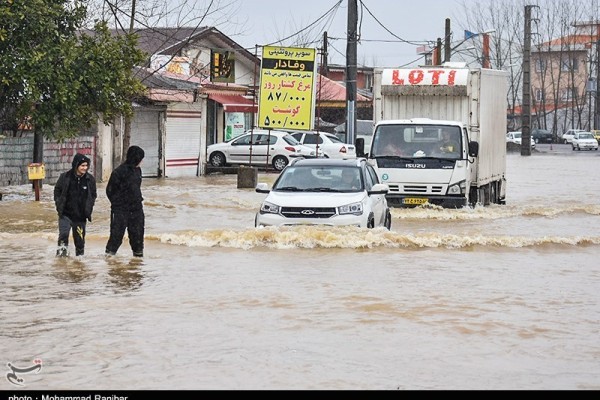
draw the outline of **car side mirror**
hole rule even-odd
[[[387,184],[379,183],[374,185],[373,186],[368,192],[368,195],[374,195],[387,194],[389,191],[389,187]]]
[[[365,157],[364,146],[364,138],[358,138],[355,140],[355,144],[356,152],[357,157]]]
[[[470,140],[468,148],[469,152],[469,156],[473,157],[477,157],[478,155],[479,147],[478,143],[479,142],[471,141]]]
[[[256,192],[258,193],[262,193],[266,194],[270,192],[270,191],[267,184],[265,183],[258,183],[255,189]]]

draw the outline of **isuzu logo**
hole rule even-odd
[[[424,169],[426,168],[426,164],[406,164],[405,167],[407,168],[420,169]]]
[[[312,210],[306,209],[307,210],[302,210],[301,213],[303,215],[307,215],[307,216],[315,214],[316,213]]]

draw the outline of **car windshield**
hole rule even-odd
[[[388,124],[377,127],[373,140],[370,153],[373,158],[392,157],[401,157],[411,159],[421,157],[430,157],[440,159],[450,159],[454,160],[462,158],[462,136],[459,126],[438,125]]]
[[[289,134],[287,134],[283,136],[284,141],[293,146],[297,146],[302,144],[301,143],[297,141],[294,137]]]
[[[333,143],[345,143],[337,137],[332,135],[326,135],[329,140]]]
[[[285,191],[324,192],[353,192],[362,191],[364,186],[359,167],[349,166],[316,166],[290,166],[283,171],[273,188],[274,191]]]
[[[579,139],[594,139],[593,135],[590,133],[580,133],[578,136]]]
[[[513,135],[515,139],[521,138],[522,134],[520,133],[514,133]]]

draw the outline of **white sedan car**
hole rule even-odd
[[[571,142],[572,144],[572,149],[575,150],[577,149],[579,151],[583,149],[592,150],[598,150],[598,142],[594,136],[591,132],[576,132]]]
[[[520,145],[521,145],[522,141],[522,132],[518,131],[514,131],[512,132],[508,132],[506,135],[506,139],[507,143],[510,142]],[[531,149],[533,149],[536,147],[536,143],[532,137],[530,137],[531,143]]]
[[[284,169],[269,191],[267,183],[259,183],[256,188],[256,192],[268,194],[255,217],[255,227],[297,225],[354,226],[366,228],[383,227],[391,229],[391,214],[385,196],[389,189],[388,185],[380,183],[372,166],[363,158],[351,160],[321,159],[302,159],[294,161]]]
[[[292,136],[301,143],[314,149],[319,148],[323,151],[325,157],[332,158],[346,159],[351,158],[356,158],[356,151],[355,146],[345,143],[336,136],[330,133],[306,131],[308,132],[296,132],[292,133]]]
[[[207,155],[209,164],[215,167],[221,167],[231,164],[240,164],[261,166],[270,165],[277,171],[281,171],[289,164],[292,159],[300,157],[307,158],[323,156],[322,150],[317,154],[316,150],[301,144],[288,133],[283,131],[254,129],[230,140],[225,142],[213,144],[207,147]]]

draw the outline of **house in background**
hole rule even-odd
[[[206,145],[225,139],[228,130],[251,128],[256,107],[252,98],[258,76],[260,60],[214,27],[184,28],[159,28],[137,29],[138,47],[148,55],[147,63],[137,70],[138,78],[148,89],[148,95],[136,104],[131,126],[131,144],[139,144],[147,153],[142,167],[144,176],[161,177],[195,176],[204,174]],[[114,121],[113,164],[121,158],[123,150],[121,145],[124,131],[123,121]],[[118,35],[120,31],[114,30],[113,34]]]
[[[592,71],[598,71],[598,62],[597,57],[600,34],[598,22],[578,22],[573,25],[575,29],[573,34],[549,41],[532,47],[531,60],[532,119],[531,128],[551,129],[555,138],[568,129],[573,128],[589,130],[600,125],[600,121],[594,122],[595,105],[592,99],[595,92],[595,80]],[[516,110],[515,114],[520,114],[520,110]]]

